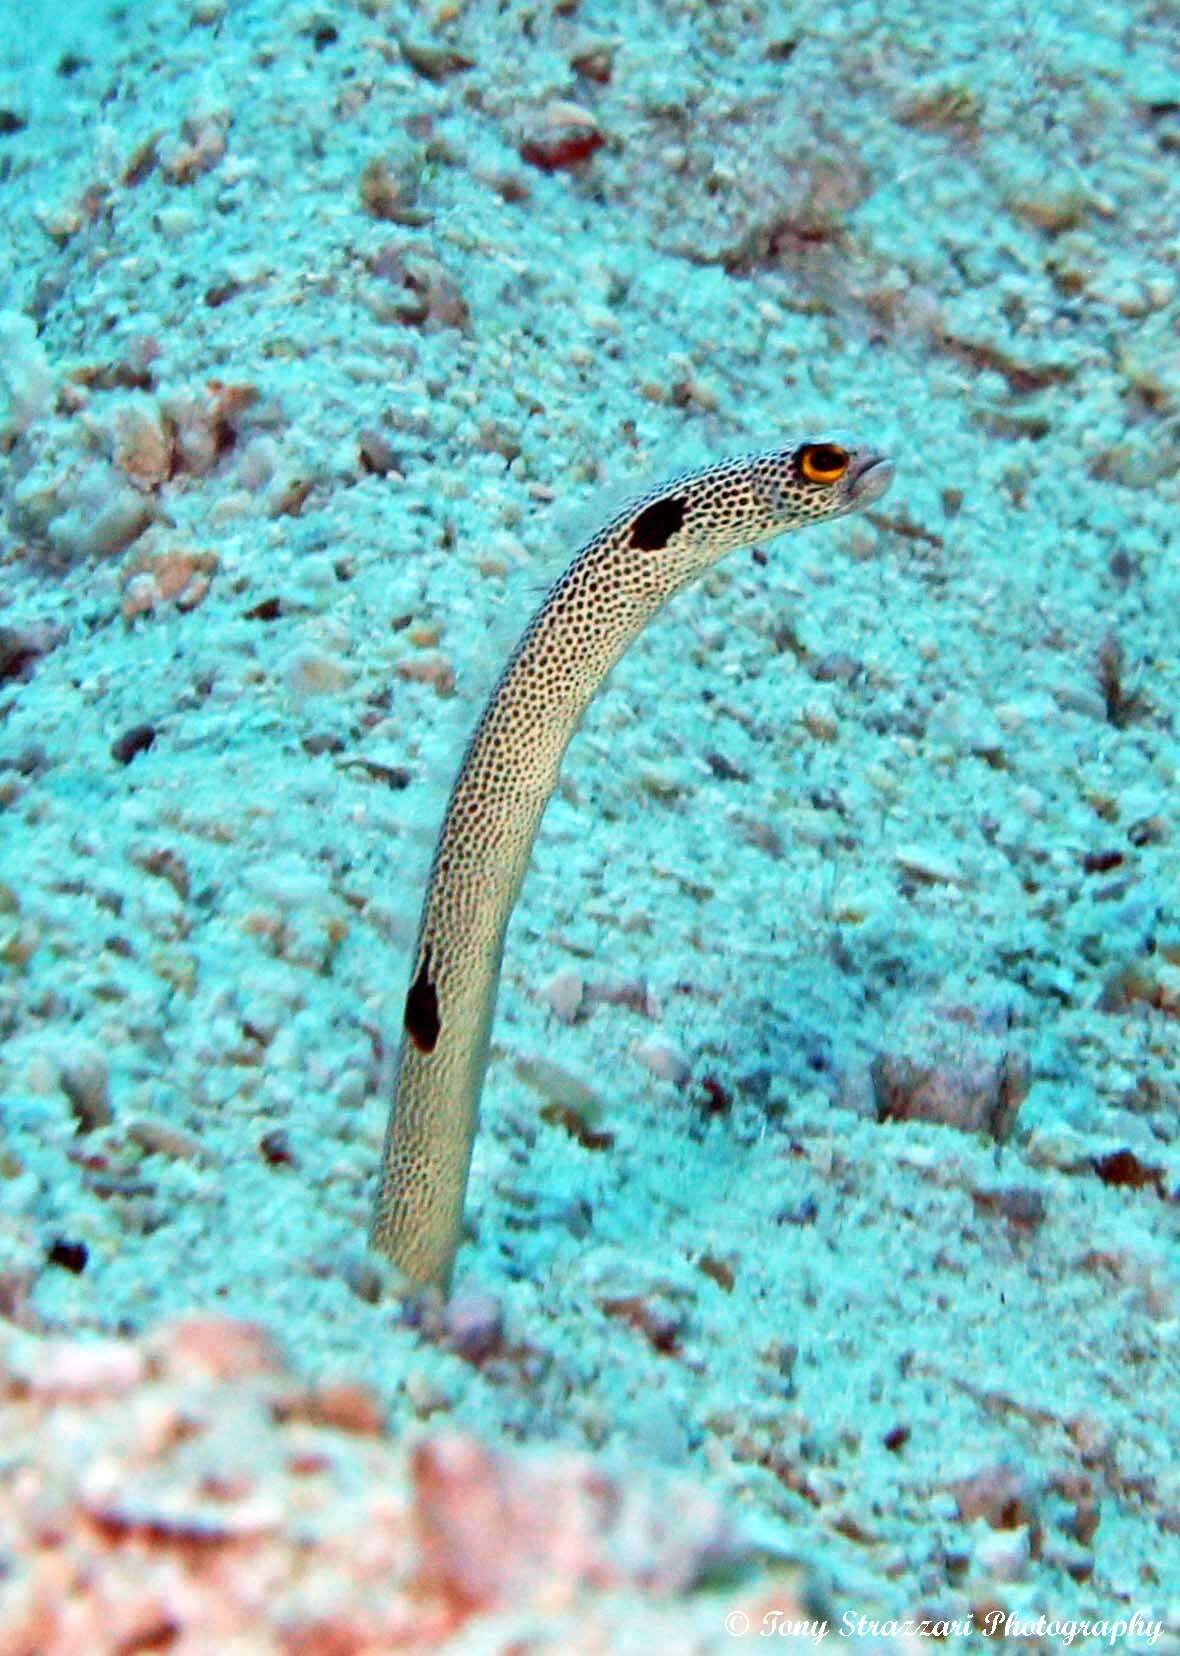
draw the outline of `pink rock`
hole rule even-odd
[[[280,1371],[283,1365],[276,1343],[263,1325],[242,1320],[197,1314],[164,1327],[158,1338],[160,1353],[169,1372],[176,1377],[190,1377],[196,1373],[219,1379],[237,1379]]]
[[[442,1595],[459,1615],[497,1607],[533,1605],[551,1610],[572,1602],[581,1590],[630,1587],[661,1595],[685,1590],[706,1569],[734,1556],[735,1540],[716,1502],[694,1486],[656,1488],[648,1480],[621,1485],[586,1455],[568,1454],[539,1459],[501,1456],[466,1434],[453,1432],[419,1442],[411,1454],[420,1585]]]
[[[142,1352],[129,1341],[111,1339],[91,1340],[68,1340],[30,1341],[12,1369],[32,1395],[47,1400],[75,1399],[128,1392],[144,1378],[148,1366]]]
[[[377,1437],[384,1431],[384,1414],[376,1397],[366,1386],[345,1381],[330,1381],[312,1388],[299,1388],[278,1398],[274,1405],[276,1415],[282,1420],[301,1420],[313,1425],[332,1427],[340,1431],[364,1437]]]

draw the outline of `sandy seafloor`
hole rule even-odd
[[[0,1282],[12,1339],[141,1335],[195,1310],[261,1322],[305,1383],[345,1378],[373,1389],[394,1448],[455,1425],[495,1447],[592,1450],[616,1476],[687,1473],[762,1539],[764,1584],[795,1559],[827,1612],[1154,1618],[1117,1648],[1180,1649],[1180,1038],[1180,528],[1180,5],[1158,4],[465,4],[23,1],[0,16],[0,382],[4,383],[0,614]],[[497,667],[544,586],[634,477],[832,427],[861,431],[895,459],[893,491],[867,513],[734,555],[674,603],[622,661],[571,747],[509,934],[452,1315],[420,1329],[365,1261],[364,1236],[385,1116],[380,1067],[396,1031],[425,871],[450,776]],[[666,1648],[742,1649],[685,1587],[688,1621]],[[983,1129],[878,1118],[888,1097],[963,1113]],[[276,1649],[260,1620],[255,1641],[158,1648]],[[40,1451],[4,1446],[11,1477]]]

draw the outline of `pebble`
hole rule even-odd
[[[0,312],[0,392],[4,396],[0,408],[0,436],[11,438],[18,436],[51,410],[53,398],[53,377],[45,351],[40,342],[34,322],[21,312],[7,310]]]
[[[130,1342],[114,1339],[84,1340],[29,1340],[27,1344],[16,1338],[7,1347],[5,1365],[10,1375],[37,1398],[63,1400],[124,1393],[139,1385],[147,1375],[147,1364],[143,1352]]]
[[[835,742],[840,734],[839,722],[829,708],[817,702],[809,702],[805,707],[802,714],[802,720],[806,729],[814,739],[825,742]]]
[[[996,1060],[982,1055],[950,1061],[917,1062],[901,1053],[882,1053],[873,1062],[870,1069],[879,1120],[934,1121],[968,1133],[985,1132],[1001,1143],[1009,1136],[1029,1086],[1028,1060],[1018,1053],[1005,1053]]]
[[[109,1092],[109,1071],[105,1057],[96,1048],[74,1049],[60,1060],[60,1084],[69,1101],[81,1131],[91,1131],[112,1121],[113,1117]]]
[[[714,1498],[687,1483],[638,1486],[611,1475],[583,1455],[569,1454],[531,1463],[490,1449],[465,1432],[436,1433],[410,1449],[410,1469],[420,1552],[420,1584],[431,1596],[467,1607],[522,1607],[543,1594],[542,1602],[570,1603],[592,1582],[597,1590],[643,1585],[643,1593],[662,1597],[685,1590],[710,1568],[733,1567],[745,1550]]]
[[[358,1251],[348,1253],[338,1264],[339,1275],[357,1299],[366,1304],[377,1304],[381,1300],[388,1273],[383,1269],[380,1257],[370,1252],[362,1253]]]
[[[0,626],[0,682],[11,679],[27,679],[42,656],[57,647],[67,635],[65,629],[45,622],[32,627],[16,629]]]
[[[691,1065],[682,1052],[670,1043],[656,1040],[635,1042],[630,1049],[631,1053],[651,1074],[676,1086],[683,1086],[691,1076]]]
[[[585,995],[585,981],[578,973],[563,971],[555,975],[541,993],[541,997],[550,1010],[561,1022],[569,1024],[575,1022],[582,1008]]]
[[[899,868],[919,879],[934,883],[962,884],[961,874],[950,861],[932,849],[916,845],[895,847],[892,859]]]
[[[1013,1184],[1009,1185],[979,1186],[973,1188],[971,1194],[978,1210],[1003,1216],[1012,1226],[1024,1229],[1033,1229],[1044,1221],[1048,1210],[1044,1192],[1031,1185]]]
[[[586,1000],[589,1005],[606,1004],[624,1006],[650,1019],[659,1019],[662,1009],[658,999],[643,979],[611,974],[586,984]]]
[[[438,1380],[426,1368],[414,1367],[407,1370],[402,1390],[418,1418],[425,1419],[435,1413],[448,1411],[452,1405],[451,1398]]]
[[[574,166],[591,156],[605,141],[594,115],[582,106],[566,101],[553,101],[532,116],[520,140],[519,150],[523,159],[546,172]]]
[[[154,398],[140,392],[127,397],[115,405],[110,420],[114,462],[134,483],[146,490],[158,489],[171,475],[173,460],[173,438],[163,419],[161,410]]]
[[[365,1385],[347,1381],[330,1381],[279,1399],[275,1406],[276,1418],[301,1420],[315,1426],[333,1428],[354,1435],[369,1437],[378,1437],[384,1430],[384,1414],[373,1392]]]
[[[429,40],[411,40],[403,38],[399,43],[402,56],[423,77],[433,81],[439,81],[474,67],[474,60],[455,48],[446,44]]]
[[[338,1078],[333,1094],[333,1106],[339,1110],[353,1110],[359,1108],[364,1102],[368,1094],[368,1083],[364,1072],[357,1068],[348,1068]]]
[[[172,1159],[186,1161],[196,1161],[205,1159],[204,1147],[195,1136],[166,1122],[144,1117],[130,1121],[126,1129],[127,1137],[147,1154],[159,1154]]]
[[[73,482],[68,496],[59,501],[61,508],[47,524],[46,536],[55,550],[73,560],[106,556],[125,550],[152,522],[152,509],[141,492],[122,479],[114,467],[97,459]]]
[[[112,742],[110,750],[112,756],[117,762],[126,765],[141,752],[145,751],[153,745],[157,734],[155,727],[148,724],[141,724],[131,727],[123,732]]]
[[[457,1292],[447,1303],[444,1314],[444,1334],[449,1347],[467,1361],[477,1365],[493,1354],[501,1345],[504,1331],[502,1302],[495,1296],[481,1291],[469,1290]]]
[[[955,1500],[959,1519],[968,1524],[982,1518],[992,1529],[1004,1531],[1035,1524],[1035,1492],[1031,1481],[1023,1469],[1010,1460],[996,1460],[949,1484],[949,1491]]]
[[[455,695],[455,669],[446,657],[436,652],[397,663],[395,670],[400,678],[407,681],[423,683],[431,685],[439,697],[445,699]]]
[[[519,1055],[513,1065],[515,1074],[549,1105],[573,1112],[590,1123],[600,1120],[605,1113],[605,1103],[600,1094],[586,1083],[553,1061],[537,1055]]]
[[[366,164],[360,176],[358,191],[362,206],[367,214],[378,220],[410,225],[422,222],[425,216],[414,205],[418,194],[421,165],[408,153],[399,163],[384,156],[375,157]]]
[[[1091,1142],[1083,1135],[1065,1125],[1034,1128],[1025,1146],[1025,1156],[1032,1167],[1052,1168],[1065,1172],[1077,1172],[1088,1166],[1092,1152]]]
[[[279,672],[282,679],[293,692],[302,697],[340,693],[352,683],[353,670],[347,661],[338,656],[328,654],[310,646],[302,646],[290,651],[280,663]]]
[[[202,1376],[216,1380],[243,1380],[251,1376],[277,1373],[283,1367],[279,1351],[272,1332],[259,1323],[210,1314],[194,1313],[175,1322],[163,1325],[145,1342],[151,1352],[159,1354],[173,1378]]]

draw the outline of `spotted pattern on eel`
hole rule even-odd
[[[512,652],[470,739],[447,805],[429,875],[408,990],[370,1241],[413,1284],[449,1288],[457,1248],[507,924],[520,889],[539,822],[556,782],[564,752],[590,701],[631,642],[671,597],[729,551],[807,524],[842,516],[879,499],[891,483],[892,465],[879,450],[845,433],[831,433],[679,473],[618,511],[579,551],[547,594]]]

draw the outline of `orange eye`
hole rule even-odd
[[[846,473],[849,463],[849,455],[844,449],[834,444],[820,444],[807,445],[799,452],[798,463],[802,475],[807,481],[818,484],[834,484]]]

